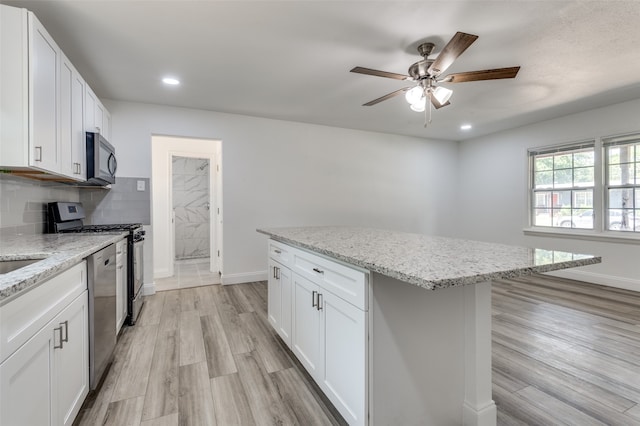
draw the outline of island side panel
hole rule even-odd
[[[476,348],[480,339],[490,350],[490,297],[475,297],[487,292],[485,288],[479,288],[479,295],[469,291],[473,286],[428,290],[375,273],[371,275],[370,314],[370,425],[396,424],[411,425],[458,425],[462,424],[495,425],[495,410],[492,423],[489,415],[489,423],[479,415],[474,416],[482,402],[491,401],[491,362],[470,362],[474,355],[467,356],[466,349]],[[486,324],[477,328],[473,323],[481,317]],[[470,296],[474,299],[473,312],[468,312]],[[470,338],[474,343],[465,341]]]

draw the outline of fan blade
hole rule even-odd
[[[459,32],[458,31],[443,49],[435,60],[428,69],[430,75],[437,76],[446,70],[455,60],[459,56],[478,38],[478,36]]]
[[[362,105],[365,106],[372,106],[383,101],[391,98],[409,90],[412,87],[406,87],[404,88],[403,88],[387,94],[379,98],[373,100]]]
[[[350,72],[376,76],[389,78],[401,80],[411,80],[411,76],[400,74],[382,71],[357,66],[350,70]]]
[[[520,68],[519,66],[515,67],[504,68],[483,70],[468,72],[456,73],[448,75],[438,82],[451,83],[457,83],[475,81],[489,80],[500,79],[515,78]]]
[[[433,106],[437,109],[450,105],[450,103],[448,100],[446,103],[442,104],[440,104],[438,100],[433,96],[430,96],[431,102]]]

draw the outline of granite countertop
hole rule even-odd
[[[0,305],[4,304],[45,280],[75,265],[88,256],[105,247],[122,239],[128,233],[124,232],[108,233],[53,234],[35,235],[24,235],[0,238],[0,261],[31,259],[42,259],[42,260],[14,271],[4,274],[0,274]]]
[[[601,257],[589,255],[514,246],[476,241],[432,236],[376,229],[348,227],[292,227],[288,228],[270,228],[257,230],[275,240],[325,255],[353,265],[428,289],[435,289],[477,283],[493,279],[508,278],[536,273],[540,273],[600,263]]]

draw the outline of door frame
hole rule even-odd
[[[222,140],[160,135],[152,135],[152,219],[154,279],[174,276],[175,247],[173,230],[172,185],[172,156],[178,156],[200,158],[207,158],[210,162],[210,225],[210,243],[211,255],[210,270],[214,273],[222,274],[223,267],[222,256],[223,251],[222,224],[222,145]]]

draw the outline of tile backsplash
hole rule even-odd
[[[44,182],[24,178],[9,174],[0,174],[0,236],[6,235],[29,234],[43,234],[46,229],[46,211],[48,202],[59,201],[80,201],[79,189],[65,184],[49,182]]]
[[[117,177],[110,190],[98,188],[81,188],[79,201],[83,204],[87,217],[86,224],[108,224],[141,223],[145,225],[150,225],[150,179],[146,178],[126,177]],[[139,181],[144,182],[144,190],[139,191],[137,186]]]
[[[75,187],[61,183],[47,182],[24,178],[9,174],[0,174],[0,236],[23,234],[41,234],[46,232],[46,215],[47,203],[56,201],[75,202],[82,201],[87,217],[84,223],[89,224],[122,223],[135,223],[150,224],[150,191],[148,178],[136,178],[118,177],[110,190],[98,188]],[[144,181],[144,191],[137,191],[138,181]]]

